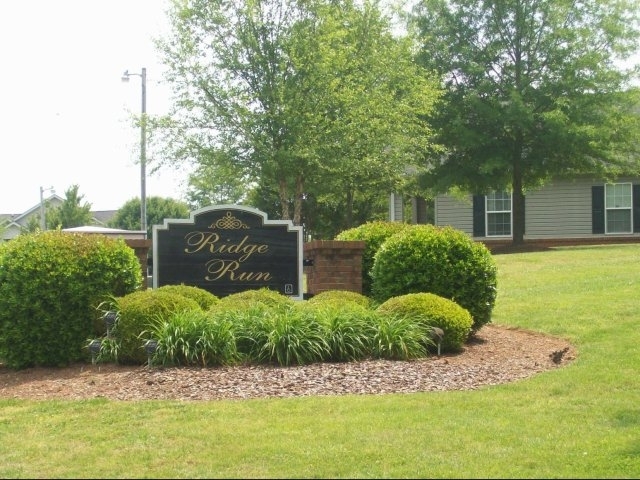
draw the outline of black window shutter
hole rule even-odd
[[[473,237],[482,237],[486,236],[485,215],[485,195],[473,195]]]
[[[636,184],[631,188],[633,188],[632,192],[633,202],[633,223],[634,227],[633,229],[634,233],[640,233],[640,184]]]
[[[604,188],[603,184],[598,186],[592,186],[592,234],[601,234],[605,233],[605,219],[604,196]]]

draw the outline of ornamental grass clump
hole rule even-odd
[[[152,330],[155,324],[167,319],[173,314],[189,310],[196,311],[202,310],[196,301],[179,294],[168,291],[161,291],[157,289],[149,289],[135,292],[129,295],[115,298],[113,302],[112,309],[118,312],[118,319],[111,334],[119,341],[118,362],[123,363],[144,364],[147,360],[146,352],[143,347],[144,343],[149,338],[143,338],[144,334]]]
[[[409,316],[401,315],[382,315],[378,314],[375,329],[371,343],[372,349],[371,354],[375,358],[394,360],[407,360],[426,357],[428,354],[428,346],[432,343],[427,331],[423,324],[417,322]]]
[[[167,318],[154,320],[150,329],[142,333],[141,337],[154,339],[158,342],[154,360],[165,365],[199,365],[205,367],[211,366],[230,365],[236,363],[238,359],[233,323],[223,317],[215,317],[206,312],[199,310],[183,310],[170,314]]]
[[[442,228],[431,225],[414,225],[387,239],[377,252],[372,270],[374,299],[381,303],[391,298],[411,293],[431,293],[451,300],[469,311],[473,319],[472,330],[476,331],[491,320],[491,315],[496,299],[496,283],[497,271],[493,257],[486,246],[473,240],[463,232],[449,227]]]
[[[328,355],[324,360],[338,362],[363,360],[371,355],[372,343],[376,330],[377,316],[373,311],[351,300],[339,302],[337,298],[326,297],[323,301],[307,302],[301,303],[298,308],[306,310],[307,315],[319,323],[324,329],[323,335],[328,346]]]
[[[251,325],[245,324],[249,329],[244,333],[250,336],[256,342],[253,349],[253,359],[260,363],[269,363],[284,366],[308,364],[323,361],[329,354],[329,345],[325,336],[325,330],[315,317],[302,309],[291,308],[264,315]]]
[[[399,296],[389,299],[378,307],[377,311],[384,316],[398,317],[409,319],[413,324],[421,326],[423,335],[430,345],[434,345],[432,338],[432,328],[436,327],[445,331],[441,346],[442,351],[459,351],[467,340],[471,331],[473,321],[469,312],[452,301],[434,294],[426,293],[416,293]]]

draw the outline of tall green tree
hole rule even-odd
[[[339,223],[350,224],[357,190],[362,189],[386,196],[398,184],[405,165],[416,161],[431,145],[430,130],[424,119],[438,96],[437,84],[411,60],[410,44],[393,37],[389,20],[381,14],[376,2],[341,0],[252,0],[216,1],[195,0],[188,2],[175,2],[171,12],[172,36],[161,43],[169,73],[168,78],[176,94],[176,109],[168,125],[167,152],[177,160],[217,166],[216,172],[242,179],[249,185],[277,193],[280,217],[301,224],[305,200],[312,195],[319,201],[338,195],[342,197]]]
[[[65,190],[65,198],[62,203],[58,206],[48,209],[46,213],[46,224],[50,229],[79,227],[90,224],[92,220],[91,209],[91,204],[87,202],[83,202],[84,195],[79,194],[79,186],[76,184]]]
[[[148,227],[147,234],[147,238],[152,239],[152,229],[153,225],[162,225],[166,218],[178,219],[189,218],[190,213],[188,205],[186,203],[169,198],[165,198],[156,196],[147,197],[147,221]],[[140,230],[140,198],[133,198],[120,207],[108,223],[109,227],[130,230]]]
[[[513,243],[522,243],[524,235],[524,193],[528,187],[538,186],[552,177],[584,173],[614,176],[622,172],[638,172],[638,92],[629,89],[630,82],[637,77],[637,68],[622,68],[623,62],[638,51],[638,5],[636,1],[615,0],[421,0],[412,13],[410,23],[420,42],[419,63],[443,76],[446,91],[442,106],[431,119],[439,132],[438,140],[448,148],[446,154],[438,157],[435,166],[425,181],[442,189],[454,186],[476,193],[505,189],[512,191]]]

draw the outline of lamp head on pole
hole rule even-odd
[[[130,75],[129,73],[126,69],[121,78],[121,81],[125,83],[129,82],[130,78],[129,79]]]

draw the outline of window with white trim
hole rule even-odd
[[[632,183],[618,183],[616,184],[605,184],[605,224],[606,228],[605,233],[632,233]]]
[[[486,224],[487,236],[511,236],[512,226],[512,203],[511,194],[506,192],[494,192],[486,195]]]

